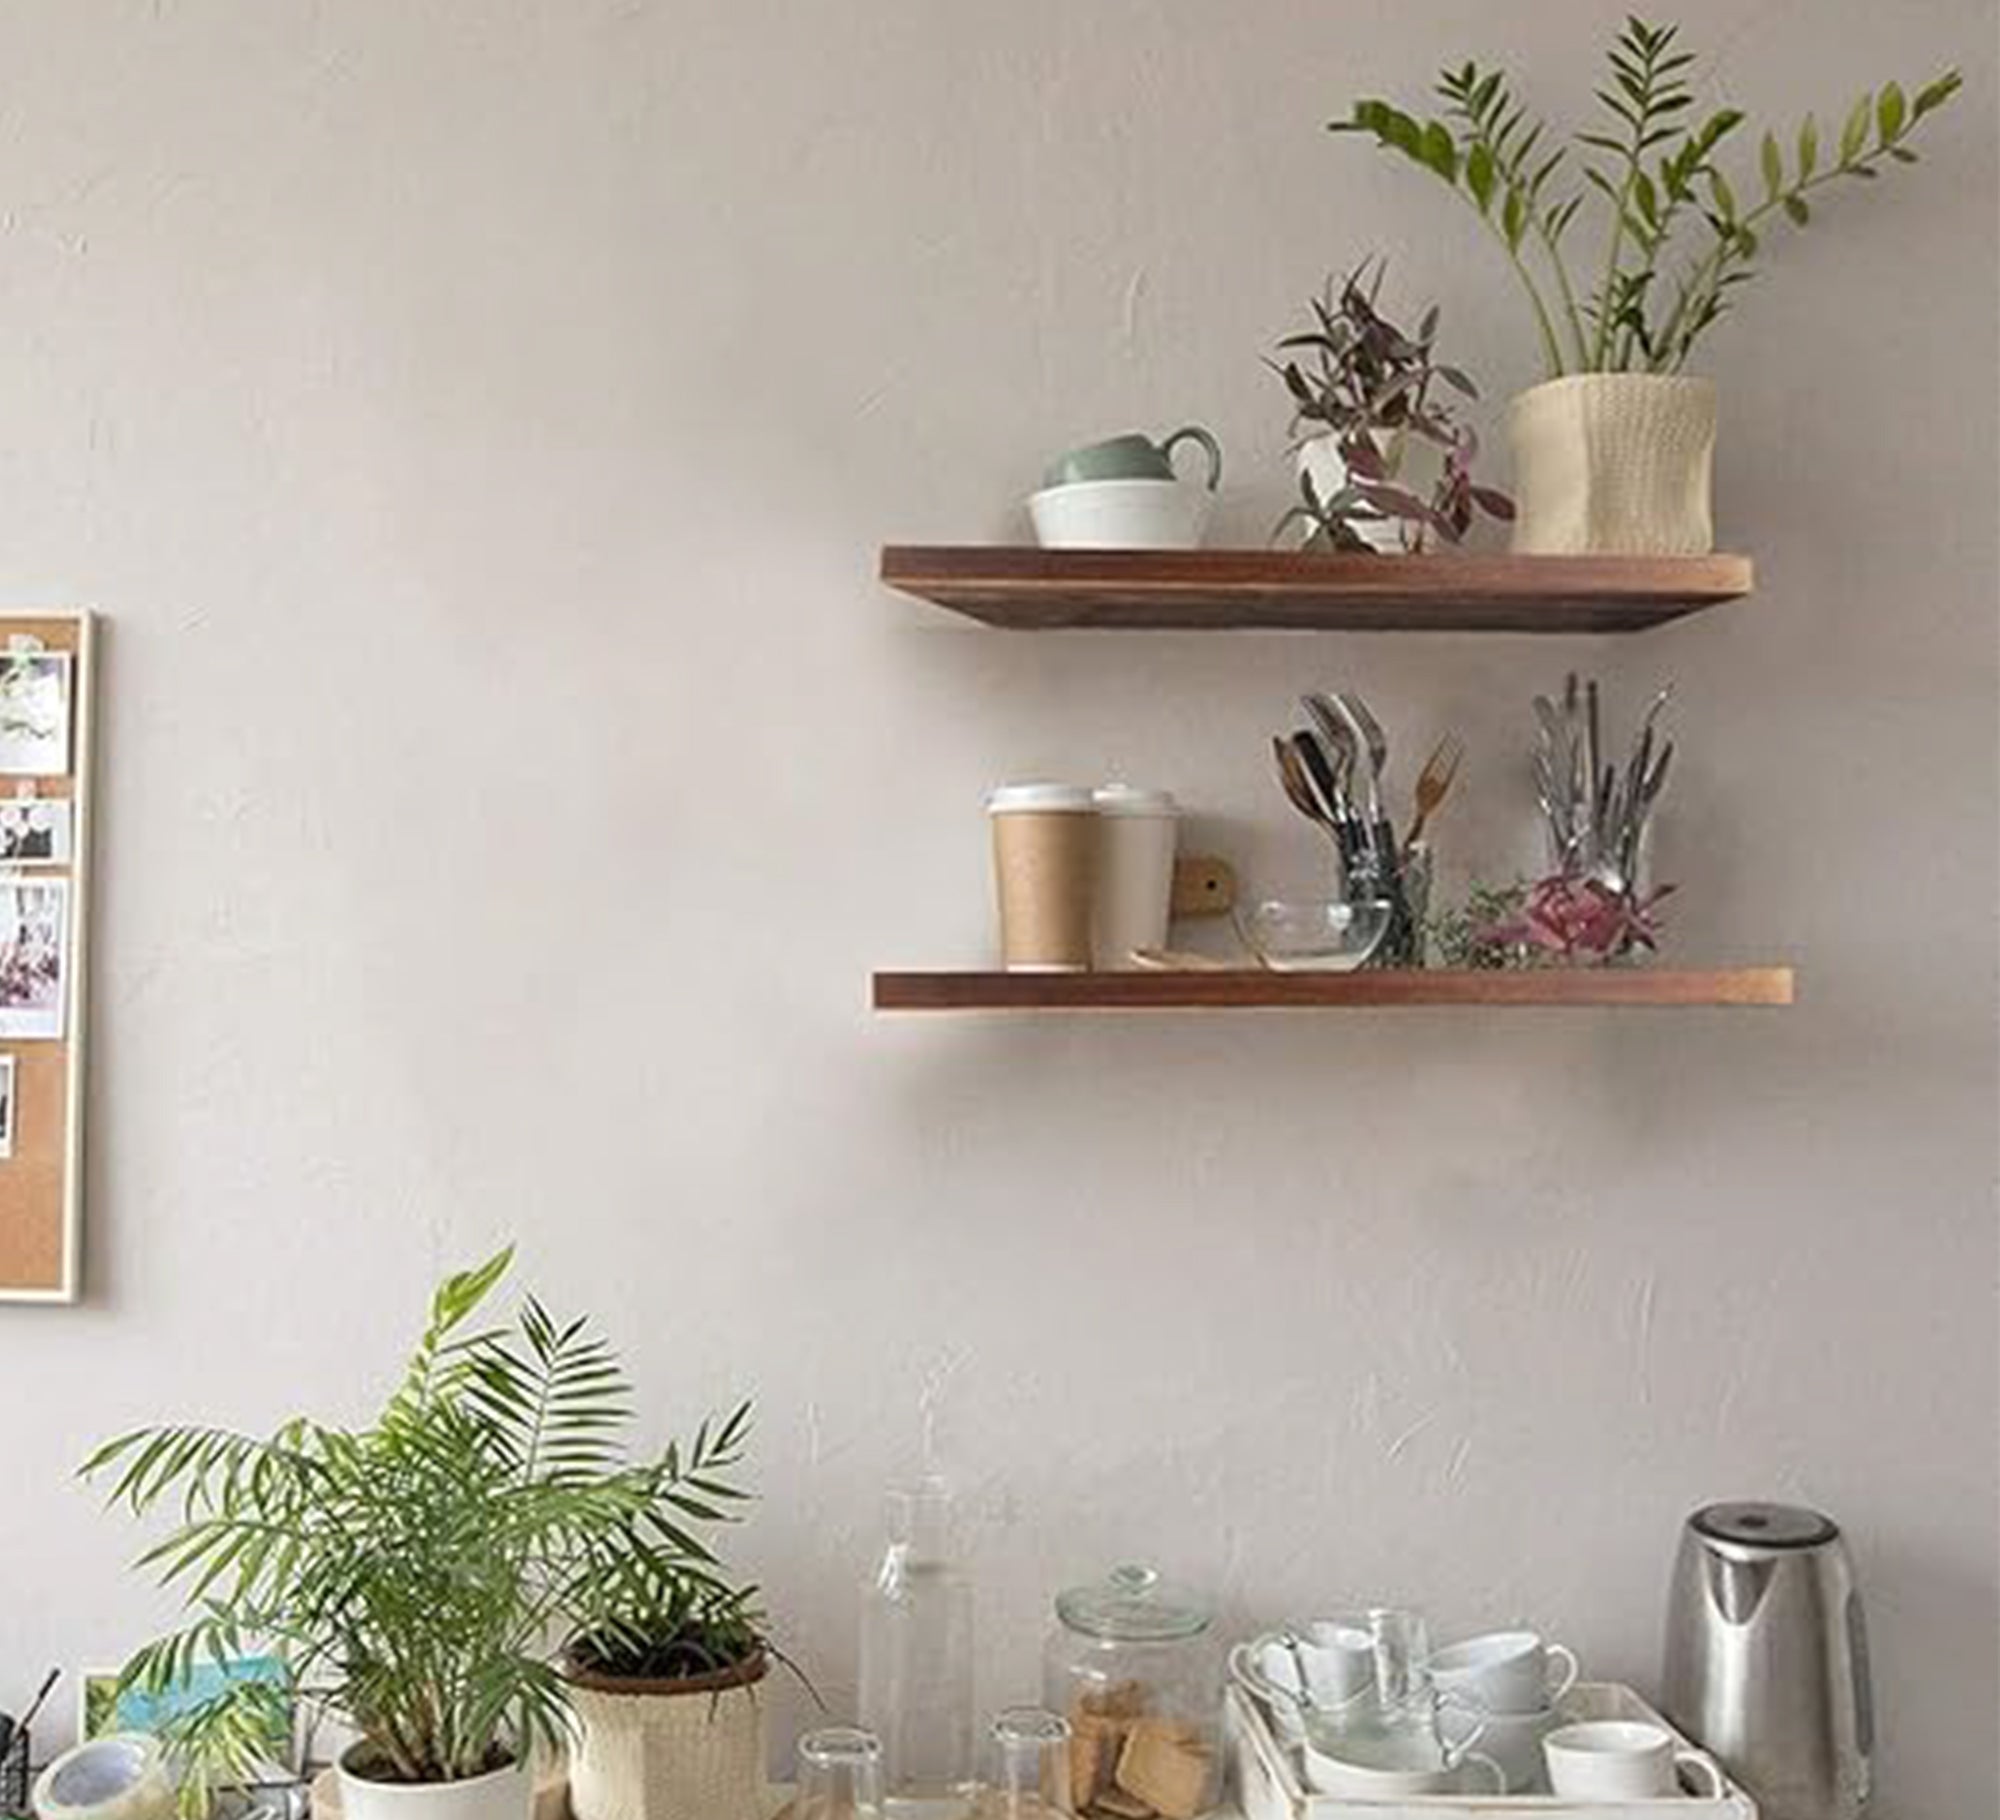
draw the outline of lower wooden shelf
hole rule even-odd
[[[1283,973],[1263,970],[1091,973],[880,971],[873,975],[873,1008],[887,1012],[1317,1009],[1381,1007],[1775,1007],[1794,1002],[1794,973],[1788,966],[1696,970],[1637,967],[1463,971],[1429,970],[1366,970],[1349,973]]]

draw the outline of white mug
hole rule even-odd
[[[1159,479],[1115,479],[1079,482],[1042,489],[1027,501],[1039,544],[1048,548],[1089,548],[1179,550],[1200,547],[1213,495],[1196,483]]]
[[[1345,1705],[1374,1688],[1375,1676],[1373,1641],[1367,1630],[1338,1620],[1316,1620],[1308,1625],[1297,1647],[1309,1691],[1316,1705],[1329,1708]]]
[[[1329,1713],[1346,1706],[1373,1690],[1375,1673],[1372,1639],[1367,1631],[1334,1619],[1310,1622],[1300,1630],[1265,1633],[1231,1651],[1230,1663],[1235,1679],[1274,1708],[1313,1709]]]
[[[1543,1747],[1553,1791],[1558,1797],[1611,1801],[1636,1801],[1680,1795],[1682,1773],[1699,1783],[1698,1796],[1717,1801],[1726,1793],[1726,1779],[1712,1757],[1682,1746],[1663,1728],[1638,1721],[1595,1721],[1562,1726],[1544,1738]]]
[[[1563,1645],[1547,1643],[1534,1631],[1521,1630],[1480,1635],[1435,1651],[1428,1660],[1433,1683],[1441,1694],[1492,1714],[1528,1714],[1542,1712],[1559,1701],[1575,1684],[1578,1674],[1578,1658]]]

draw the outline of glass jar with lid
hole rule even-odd
[[[1215,1803],[1219,1778],[1220,1661],[1207,1610],[1192,1596],[1168,1585],[1149,1566],[1120,1565],[1102,1582],[1063,1591],[1054,1602],[1058,1622],[1048,1637],[1044,1665],[1046,1705],[1069,1722],[1071,1793],[1076,1814],[1094,1820],[1193,1820]]]

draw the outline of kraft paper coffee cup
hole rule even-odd
[[[1166,946],[1170,918],[1179,808],[1170,792],[1111,783],[1093,792],[1098,816],[1098,860],[1094,888],[1093,937],[1094,963],[1098,970],[1126,970],[1137,966],[1132,953]]]
[[[1093,897],[1097,856],[1097,817],[1091,790],[1067,785],[1031,783],[1002,786],[988,796],[1003,965],[1010,971],[1067,972],[1088,970],[1091,962]]]

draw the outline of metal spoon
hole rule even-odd
[[[1273,736],[1272,748],[1278,771],[1287,797],[1299,812],[1338,841],[1337,828],[1319,799],[1304,764],[1287,736]]]

